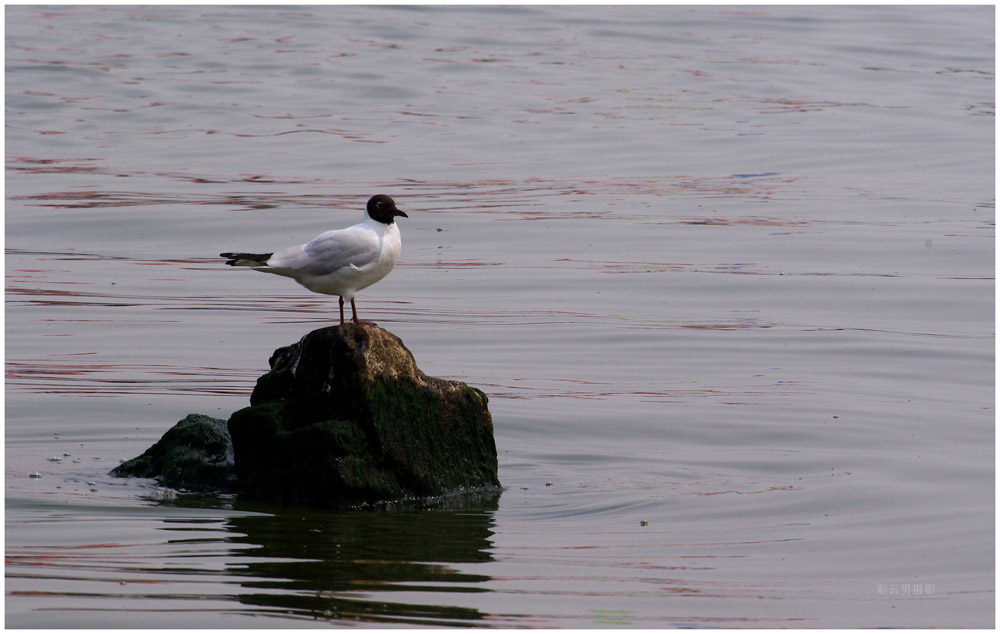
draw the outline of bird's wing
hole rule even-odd
[[[291,248],[274,254],[267,264],[272,267],[289,269],[316,276],[326,275],[344,267],[353,266],[360,268],[377,258],[379,247],[378,237],[372,232],[358,227],[351,227],[346,229],[330,231],[322,234],[306,244]]]

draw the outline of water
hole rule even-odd
[[[6,624],[15,627],[319,626],[344,623],[569,627],[993,627],[994,623],[994,9],[990,7],[514,7],[510,8],[338,7],[20,7],[6,7]],[[261,506],[230,498],[192,496],[106,475],[119,460],[136,456],[190,411],[222,417],[243,406],[271,351],[334,319],[337,303],[284,281],[222,266],[218,252],[290,245],[357,220],[368,195],[388,192],[404,208],[402,261],[392,275],[358,297],[359,313],[401,336],[428,374],[466,381],[490,393],[504,492],[497,500],[441,509],[337,512]]]

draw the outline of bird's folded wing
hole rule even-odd
[[[349,229],[332,231],[322,234],[305,245],[291,248],[274,254],[268,262],[269,266],[290,269],[303,273],[319,276],[329,274],[344,267],[353,266],[360,268],[376,259],[379,251],[379,239],[372,231]]]

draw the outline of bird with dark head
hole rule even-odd
[[[389,196],[380,194],[372,197],[367,204],[365,220],[345,229],[327,231],[305,244],[295,246],[271,253],[248,253],[236,252],[220,254],[229,266],[246,266],[258,271],[289,277],[313,292],[339,296],[340,323],[344,324],[344,303],[350,301],[353,323],[366,323],[358,319],[354,298],[356,293],[382,279],[394,268],[401,251],[401,238],[395,217],[409,217],[396,207],[394,200]]]

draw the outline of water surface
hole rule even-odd
[[[508,7],[21,7],[6,8],[6,623],[13,627],[280,627],[355,623],[559,627],[992,627],[994,623],[994,11],[992,7]],[[369,195],[388,192],[405,211],[402,260],[391,276],[358,296],[359,313],[400,336],[428,374],[466,381],[490,394],[504,492],[498,499],[436,509],[319,511],[184,494],[106,475],[191,411],[224,417],[244,405],[271,352],[336,318],[336,302],[282,280],[223,267],[218,252],[284,247],[356,221]]]

